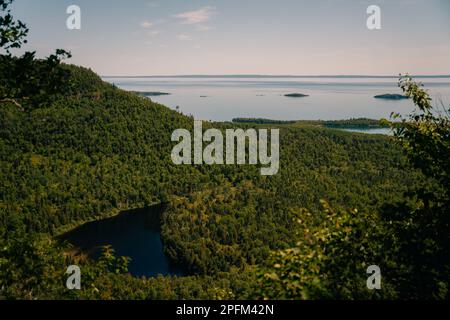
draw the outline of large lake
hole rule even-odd
[[[375,95],[390,93],[402,93],[397,85],[397,78],[347,77],[342,78],[336,77],[198,77],[136,77],[120,78],[106,77],[105,80],[127,90],[171,93],[170,95],[150,97],[151,99],[174,109],[178,106],[183,114],[192,114],[196,119],[203,120],[228,121],[237,117],[251,117],[284,120],[333,120],[364,117],[375,119],[388,118],[391,112],[396,112],[407,115],[413,108],[412,102],[408,100],[390,100],[374,99]],[[450,106],[450,77],[418,78],[429,90],[435,102],[443,101],[445,105]],[[294,98],[284,97],[288,93],[303,93],[311,96],[302,98]]]
[[[115,251],[116,256],[126,256],[132,258],[129,267],[130,274],[138,277],[143,276],[151,277],[158,275],[183,275],[183,271],[180,267],[172,265],[164,253],[163,246],[160,235],[160,217],[163,209],[159,205],[151,207],[123,212],[115,217],[87,223],[61,236],[59,240],[65,240],[72,244],[77,248],[86,253],[93,259],[97,259],[101,252],[101,247],[107,245],[111,245]]]

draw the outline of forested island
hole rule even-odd
[[[450,185],[449,118],[435,113],[428,94],[410,78],[401,78],[400,85],[405,94],[416,102],[419,114],[413,114],[404,121],[384,122],[396,131],[393,137],[360,135],[330,129],[323,125],[300,125],[292,123],[237,121],[233,123],[204,123],[204,129],[250,128],[266,124],[280,129],[280,173],[269,177],[260,175],[258,166],[246,165],[176,166],[170,160],[172,131],[181,127],[193,131],[193,119],[132,92],[127,92],[105,82],[92,70],[62,62],[71,55],[61,49],[45,59],[38,59],[29,51],[18,57],[10,52],[23,44],[28,31],[25,26],[11,18],[0,22],[2,54],[0,61],[0,296],[6,299],[420,299],[448,299],[450,272]],[[112,247],[105,247],[102,257],[95,261],[74,253],[70,245],[56,240],[63,232],[89,221],[115,215],[120,211],[151,206],[157,202],[163,206],[161,233],[165,251],[172,261],[185,267],[186,276],[133,277],[128,272],[128,258],[116,256]],[[84,273],[81,290],[68,290],[65,285],[67,266],[78,264]],[[383,290],[367,290],[367,266],[377,264],[383,271]]]
[[[162,92],[144,91],[131,91],[134,93],[140,96],[148,97],[157,96],[171,95],[171,93]]]
[[[373,96],[375,97],[373,98],[380,99],[395,100],[399,100],[408,99],[408,97],[404,95],[398,94],[382,94],[380,95]]]
[[[284,125],[307,126],[317,126],[330,128],[349,129],[347,128],[364,129],[385,128],[389,128],[389,125],[379,120],[364,118],[355,118],[343,120],[278,120],[259,118],[235,118],[231,120],[233,123],[252,124],[268,125],[269,124]]]
[[[283,96],[287,97],[296,98],[306,97],[310,96],[305,94],[299,93],[288,93],[290,94],[286,94]]]
[[[367,129],[384,128],[388,128],[389,125],[379,120],[364,118],[355,118],[357,119],[338,120],[324,121],[322,122],[325,127],[332,128],[358,129]]]

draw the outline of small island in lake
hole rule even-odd
[[[160,92],[154,92],[138,91],[131,91],[134,93],[140,96],[144,96],[148,97],[149,96],[158,96],[169,95],[172,93]]]
[[[298,98],[303,97],[308,97],[309,95],[298,93],[289,93],[291,94],[286,94],[283,96],[288,97]]]
[[[383,94],[381,95],[377,95],[373,97],[379,99],[397,100],[408,99],[408,97],[400,94]]]
[[[321,121],[322,125],[328,128],[341,129],[363,129],[367,130],[372,129],[378,129],[389,128],[389,125],[383,123],[378,120],[366,118],[352,118],[348,119],[342,120],[337,120]]]
[[[341,120],[279,120],[260,118],[233,118],[232,121],[234,123],[253,124],[288,125],[294,125],[297,127],[313,126],[317,126],[335,129],[376,129],[389,128],[389,125],[382,123],[378,120],[366,118],[353,118]]]

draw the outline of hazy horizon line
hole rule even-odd
[[[102,78],[399,78],[399,75],[331,75],[294,75],[256,74],[182,74],[178,75],[101,75]],[[450,74],[439,74],[435,75],[431,74],[423,74],[419,75],[408,75],[414,78],[450,78]]]

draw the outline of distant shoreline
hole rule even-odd
[[[143,75],[111,76],[112,75],[104,76],[100,76],[103,78],[325,78],[348,79],[379,79],[386,78],[393,79],[397,79],[400,77],[397,75],[331,75],[253,75],[249,74],[247,75],[244,74],[240,75],[149,75]],[[411,75],[412,78],[433,78],[450,79],[450,75]]]

